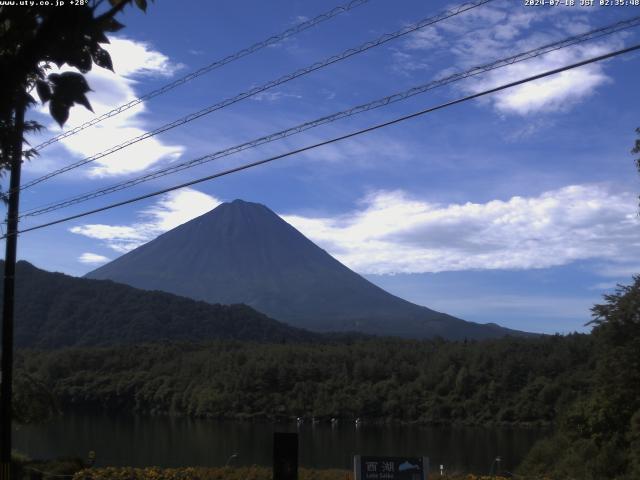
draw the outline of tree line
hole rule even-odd
[[[75,348],[52,351],[20,351],[17,360],[23,371],[40,380],[53,394],[64,408],[90,408],[151,414],[168,414],[221,419],[292,419],[298,417],[361,419],[365,421],[415,422],[429,424],[546,424],[552,422],[558,413],[593,386],[593,339],[587,335],[575,334],[564,337],[510,338],[477,342],[418,341],[384,338],[342,340],[326,343],[286,343],[270,344],[234,341],[215,341],[204,343],[167,343],[95,348]]]

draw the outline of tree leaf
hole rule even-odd
[[[109,18],[105,20],[104,29],[104,31],[109,32],[116,32],[124,28],[124,25],[112,18]]]
[[[74,99],[75,103],[79,103],[92,112],[93,112],[92,106],[87,98],[85,94],[80,94]]]
[[[147,0],[135,0],[136,2],[137,7],[144,12],[148,11],[147,10]]]
[[[104,49],[98,46],[95,47],[92,57],[95,64],[99,66],[113,71],[113,66],[111,58],[108,52]]]
[[[38,122],[33,120],[26,120],[24,123],[24,131],[27,132],[38,132],[40,131],[45,127]]]
[[[53,74],[49,75],[49,79],[53,82],[55,87],[72,90],[76,90],[85,93],[91,90],[85,78],[82,74],[75,72],[65,72],[61,74]]]
[[[51,98],[50,111],[55,120],[62,125],[67,120],[69,113],[69,109],[76,103],[82,105],[89,110],[93,111],[89,101],[86,96],[87,92],[91,91],[87,82],[83,75],[76,72],[65,72],[61,74],[51,74],[49,78],[53,86],[52,94]]]
[[[54,99],[50,102],[50,106],[49,108],[51,116],[55,119],[58,124],[62,127],[67,120],[69,115],[69,110],[70,106],[66,105],[59,101]]]
[[[94,40],[98,43],[110,44],[110,42],[108,38],[100,28],[97,28],[94,32]]]
[[[50,82],[54,84],[54,86],[58,85],[60,80],[61,75],[56,73],[51,73],[53,74],[49,74],[48,78]]]
[[[67,63],[72,66],[78,68],[82,73],[86,73],[91,70],[92,64],[92,59],[90,54],[88,50],[84,49],[68,53],[69,56],[67,60]]]
[[[31,106],[37,103],[34,97],[29,93],[25,93],[25,105],[30,106]]]
[[[135,2],[138,8],[143,11],[146,12],[147,6],[147,1],[145,0],[135,0]]]

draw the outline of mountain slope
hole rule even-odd
[[[455,339],[495,337],[514,332],[492,324],[484,325],[469,322],[413,304],[386,292],[349,269],[314,244],[264,205],[236,200],[225,204],[162,235],[150,242],[87,274],[88,278],[113,280],[147,290],[161,290],[213,303],[245,303],[277,319],[299,327],[319,331],[342,331],[353,330],[369,333],[421,338],[439,336]]]
[[[285,341],[307,341],[315,339],[317,335],[275,321],[245,305],[214,305],[176,296],[165,292],[149,292],[108,281],[99,281],[72,277],[62,274],[43,271],[26,262],[22,261],[17,264],[16,285],[15,341],[17,347],[46,348],[125,344],[158,341],[202,341],[210,339],[229,339],[280,342]],[[0,260],[0,269],[4,262]]]

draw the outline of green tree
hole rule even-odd
[[[596,356],[596,366],[594,387],[590,393],[581,397],[564,413],[557,433],[551,438],[543,441],[534,448],[520,469],[522,473],[551,475],[558,478],[580,478],[585,480],[608,479],[640,479],[640,455],[637,450],[640,443],[640,276],[635,276],[632,285],[618,287],[615,293],[604,296],[605,302],[592,308],[594,328],[592,334],[595,340]]]
[[[16,372],[16,377],[14,381],[13,398],[13,420],[18,423],[23,424],[42,423],[60,411],[56,400],[49,388],[38,379],[23,370]]]
[[[101,45],[109,42],[106,34],[124,28],[114,17],[134,0],[110,0],[107,9],[103,0],[94,0],[66,8],[38,5],[4,6],[0,7],[0,69],[3,73],[0,80],[0,142],[2,149],[2,160],[0,166],[3,171],[10,170],[15,140],[23,137],[24,133],[40,127],[36,122],[17,121],[24,115],[24,110],[36,102],[31,92],[36,92],[42,103],[48,103],[51,115],[62,126],[68,118],[70,108],[76,104],[92,109],[86,95],[90,88],[83,74],[89,72],[94,64],[113,71],[112,61],[109,54]],[[48,73],[53,64],[59,67],[66,65],[77,68],[78,72]],[[146,11],[146,0],[135,0],[136,6]],[[26,156],[35,154],[34,150],[27,150]]]
[[[606,303],[593,307],[595,328],[594,333],[598,341],[599,350],[597,371],[598,387],[594,395],[596,410],[590,418],[591,436],[597,440],[599,444],[608,445],[610,450],[619,458],[621,472],[631,469],[631,437],[635,435],[633,423],[640,417],[640,276],[636,276],[631,286],[619,286],[615,293],[605,296]],[[630,473],[632,478],[640,478],[640,469]]]
[[[23,150],[25,133],[42,128],[37,122],[25,120],[25,111],[37,102],[31,92],[35,90],[42,103],[48,103],[51,116],[62,126],[68,118],[70,108],[77,104],[92,109],[86,95],[90,88],[84,76],[95,65],[113,70],[110,54],[100,46],[108,42],[107,33],[117,31],[124,27],[114,18],[133,0],[90,0],[79,5],[55,6],[35,2],[31,5],[0,6],[0,163],[0,174],[10,171],[9,192],[2,197],[8,204],[5,264],[3,292],[2,346],[2,376],[0,412],[0,479],[8,478],[10,467],[12,403],[13,393],[13,319],[14,285],[19,207],[20,174],[22,161],[36,155],[34,150]],[[66,65],[76,68],[78,72],[48,73],[53,64],[59,67]],[[139,9],[146,10],[146,0],[134,0]]]

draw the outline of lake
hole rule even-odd
[[[299,431],[300,466],[306,467],[351,469],[353,455],[428,456],[433,469],[443,463],[449,472],[454,470],[478,473],[488,473],[496,456],[501,456],[502,471],[510,471],[515,468],[536,441],[547,433],[539,429],[397,426],[366,424],[357,427],[351,422],[336,425],[303,423],[299,428],[294,422],[290,424],[223,422],[201,419],[137,416],[118,416],[90,413],[68,413],[40,426],[21,426],[14,429],[14,448],[34,458],[49,458],[61,456],[76,456],[86,459],[90,450],[96,451],[96,466],[223,466],[234,453],[231,465],[271,465],[273,431]]]

